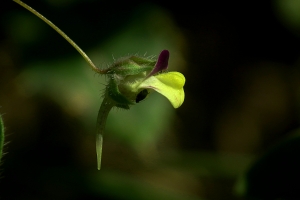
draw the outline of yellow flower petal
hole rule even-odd
[[[185,78],[181,73],[177,72],[167,72],[169,73],[164,73],[153,76],[150,77],[141,83],[138,88],[149,88],[154,90],[160,93],[164,96],[170,101],[174,108],[177,108],[181,106],[184,100],[185,95],[184,92],[183,87],[185,83]]]

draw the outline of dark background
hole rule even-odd
[[[245,2],[207,1],[194,2],[134,1],[117,2],[113,1],[66,1],[60,4],[29,0],[25,2],[36,9],[64,31],[85,51],[96,48],[96,44],[103,43],[117,35],[151,8],[157,8],[168,14],[172,22],[183,35],[184,43],[175,54],[181,54],[185,61],[185,67],[181,71],[186,77],[185,91],[186,95],[185,102],[176,112],[176,119],[172,125],[177,144],[171,147],[177,153],[175,157],[160,157],[161,163],[154,166],[145,164],[130,150],[123,146],[113,148],[115,154],[122,152],[123,160],[116,163],[107,160],[100,172],[96,171],[93,158],[78,160],[74,151],[84,136],[87,129],[81,125],[80,119],[69,115],[63,108],[47,95],[39,94],[27,99],[16,87],[18,75],[34,62],[45,63],[70,57],[81,57],[78,53],[56,33],[36,18],[43,34],[27,40],[20,40],[10,30],[9,19],[15,15],[34,16],[19,5],[11,1],[4,1],[1,6],[0,57],[0,111],[3,115],[8,143],[5,148],[7,152],[1,165],[2,177],[0,181],[0,198],[7,199],[175,199],[190,199],[242,199],[233,191],[238,177],[249,168],[251,163],[268,149],[299,127],[299,94],[299,27],[291,23],[281,12],[280,1],[249,1]],[[82,134],[74,141],[69,139],[77,132]],[[28,141],[26,137],[36,138]],[[17,136],[21,131],[23,136]],[[132,161],[130,166],[125,164]],[[166,136],[167,141],[172,140]]]

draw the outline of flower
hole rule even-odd
[[[166,72],[168,66],[169,54],[169,50],[163,50],[160,54],[156,62],[148,58],[133,56],[119,59],[113,64],[111,68],[107,69],[107,73],[110,77],[105,96],[112,100],[118,108],[119,107],[129,109],[129,106],[144,100],[152,91],[158,92],[167,98],[175,109],[181,106],[185,98],[183,87],[185,83],[185,78],[180,72]]]
[[[150,92],[154,91],[158,92],[164,96],[170,101],[174,108],[177,108],[181,106],[184,100],[184,92],[183,87],[185,83],[185,78],[180,72],[166,72],[168,66],[169,54],[169,50],[163,50],[156,61],[153,59],[135,56],[130,56],[119,59],[108,68],[100,71],[107,75],[108,75],[109,80],[105,90],[104,98],[98,113],[97,124],[96,144],[97,162],[97,167],[100,171],[102,152],[104,130],[108,114],[113,107],[129,109],[129,106],[138,103],[146,98]]]

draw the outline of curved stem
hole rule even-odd
[[[106,98],[104,98],[99,110],[97,119],[96,136],[96,144],[97,162],[97,167],[99,171],[101,167],[102,150],[103,142],[103,136],[107,118],[110,111],[113,108],[114,104],[115,103],[113,103],[105,97]]]
[[[106,72],[106,70],[102,70],[96,67],[94,64],[81,48],[71,39],[61,30],[55,25],[50,21],[38,12],[26,4],[19,0],[12,0],[17,3],[41,19],[56,31],[73,46],[81,55],[91,67],[94,71],[101,74],[105,74]]]

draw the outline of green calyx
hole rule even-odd
[[[106,68],[106,74],[115,74],[120,76],[135,75],[143,72],[152,70],[155,65],[156,61],[156,60],[151,59],[137,56],[126,56],[128,57],[124,57],[120,58],[113,63],[107,70]]]
[[[147,74],[154,68],[156,61],[151,59],[142,57],[134,56],[127,56],[129,57],[124,57],[117,60],[107,69],[105,71],[109,78],[109,82],[107,86],[106,85],[105,96],[109,98],[116,106],[116,107],[128,109],[130,105],[134,105],[135,103],[140,101],[147,97],[145,90],[141,95],[138,94],[145,89],[138,89],[136,86],[145,79]]]
[[[129,105],[131,105],[134,103],[129,99],[126,96],[120,92],[119,87],[121,80],[119,79],[121,78],[116,75],[109,75],[109,79],[110,79],[105,91],[105,96],[112,101],[113,101],[116,106],[122,108],[129,109]]]

